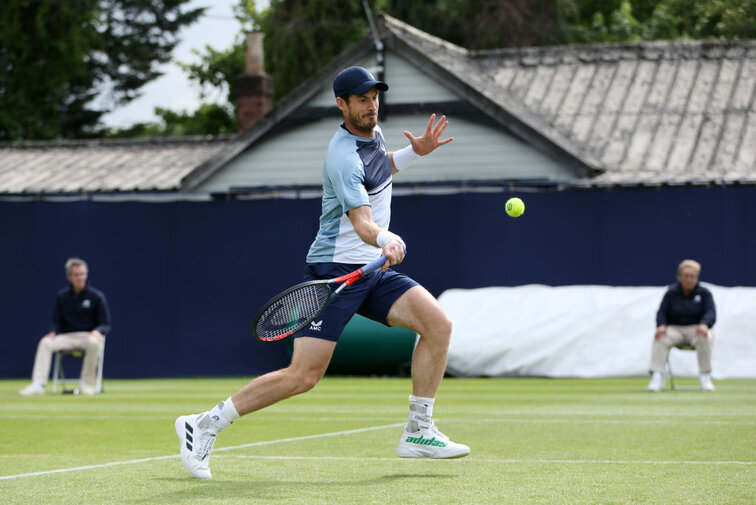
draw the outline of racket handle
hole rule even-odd
[[[361,269],[363,273],[362,275],[365,275],[383,266],[387,259],[385,255],[382,256],[366,265]],[[406,253],[406,247],[403,247],[404,252]]]
[[[365,275],[383,266],[387,260],[386,256],[382,255],[382,256],[361,268],[363,275]]]

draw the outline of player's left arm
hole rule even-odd
[[[349,210],[347,214],[357,235],[365,242],[376,247],[381,247],[378,243],[378,235],[385,231],[376,224],[372,218],[372,208],[368,205],[363,205]],[[402,243],[399,240],[391,239],[383,246],[383,254],[387,257],[387,262],[383,267],[384,272],[389,266],[401,263],[404,259],[405,253]]]
[[[392,174],[396,174],[399,171],[405,168],[415,159],[420,156],[424,156],[434,151],[435,149],[452,141],[453,137],[441,140],[441,136],[448,125],[448,121],[443,114],[437,122],[435,113],[430,116],[425,131],[422,136],[416,137],[408,131],[403,132],[405,136],[409,139],[410,145],[400,150],[388,153],[392,166]]]

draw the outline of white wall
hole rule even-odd
[[[496,287],[467,290],[455,289],[442,293],[439,300],[454,321],[447,371],[456,375],[477,376],[616,377],[647,376],[657,308],[667,287],[559,286],[528,285],[515,287]],[[712,365],[714,378],[756,378],[756,287],[723,287],[706,284],[712,291],[717,309]],[[672,349],[671,363],[675,376],[698,376],[696,353]]]

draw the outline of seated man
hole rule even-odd
[[[43,336],[38,345],[32,376],[32,383],[19,392],[22,396],[42,395],[50,372],[52,354],[57,351],[68,350],[81,350],[85,351],[81,374],[80,393],[85,394],[95,394],[96,372],[100,352],[105,342],[105,336],[110,330],[110,313],[106,299],[103,293],[87,284],[88,270],[86,262],[78,258],[69,258],[65,265],[66,275],[71,287],[62,289],[57,295],[52,317],[50,332]]]
[[[699,263],[693,260],[684,260],[679,264],[677,274],[679,282],[670,286],[664,296],[656,317],[657,327],[654,338],[650,369],[652,377],[647,389],[655,393],[664,389],[664,379],[663,374],[668,354],[671,348],[678,345],[685,344],[695,347],[698,357],[701,390],[711,391],[715,389],[711,379],[711,357],[713,334],[711,330],[716,320],[716,313],[714,301],[710,291],[698,283],[701,267]]]

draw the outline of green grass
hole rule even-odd
[[[688,504],[756,504],[756,380],[717,381],[717,392],[681,391],[647,394],[645,378],[585,380],[539,379],[445,379],[433,414],[441,430],[472,448],[470,457],[448,461],[403,460],[393,455],[407,412],[410,381],[402,378],[327,378],[313,391],[242,418],[220,435],[210,463],[214,478],[206,482],[189,477],[180,461],[173,423],[175,416],[206,410],[247,383],[241,378],[212,379],[105,381],[106,393],[92,397],[65,395],[23,398],[16,395],[24,381],[0,381],[0,491],[3,504],[178,504],[219,503],[262,504]]]

